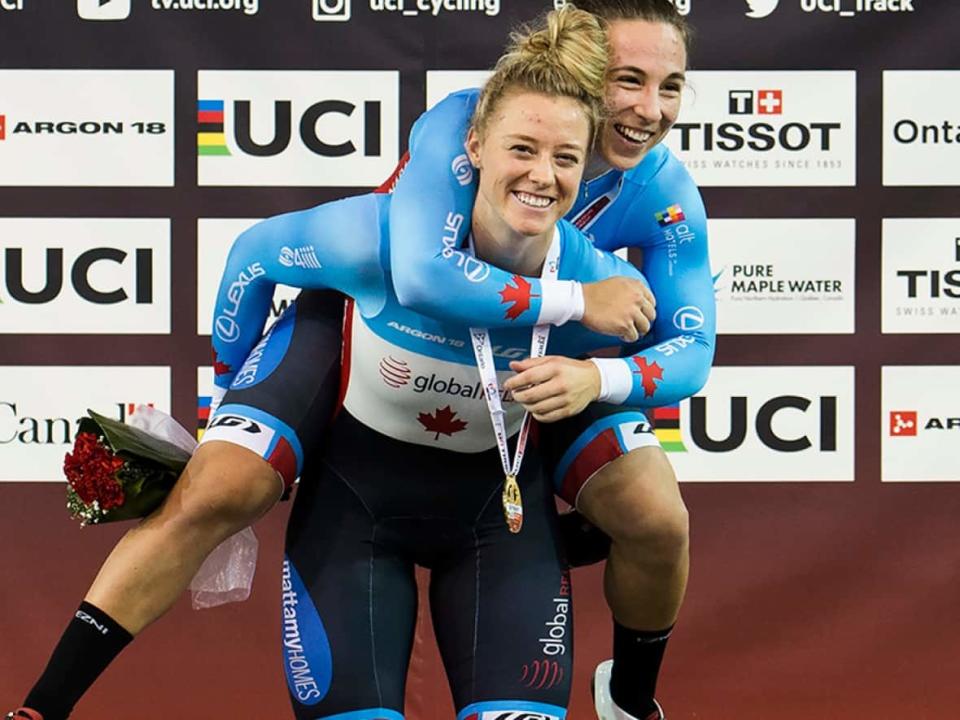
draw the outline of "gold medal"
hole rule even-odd
[[[521,492],[515,476],[509,473],[505,480],[502,495],[502,502],[506,523],[511,533],[519,533],[522,527],[523,521],[523,510]]]

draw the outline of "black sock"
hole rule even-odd
[[[642,720],[656,710],[654,699],[658,675],[661,663],[672,627],[657,631],[638,631],[627,628],[614,621],[614,633],[613,664],[610,687],[612,699],[621,709]]]
[[[43,673],[25,700],[24,706],[42,713],[45,720],[66,720],[76,703],[112,661],[132,639],[132,635],[102,611],[87,602],[83,602],[60,639]]]

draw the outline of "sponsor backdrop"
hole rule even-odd
[[[955,680],[960,554],[955,528],[960,506],[960,91],[956,44],[960,4],[943,0],[675,0],[698,30],[682,117],[666,141],[701,185],[708,210],[721,335],[713,375],[697,397],[656,412],[657,433],[677,468],[693,520],[693,567],[689,595],[664,668],[659,694],[672,719],[954,718],[960,699]],[[122,527],[81,529],[66,517],[58,466],[86,407],[123,418],[139,403],[152,403],[201,433],[209,415],[211,301],[231,239],[259,218],[372,189],[391,173],[417,114],[451,90],[481,82],[512,25],[548,7],[549,0],[73,0],[0,0],[0,525],[0,712],[19,702]],[[282,533],[289,507],[285,503],[260,522],[261,561],[250,601],[198,614],[184,602],[130,647],[79,708],[76,718],[288,717],[279,643]],[[577,655],[571,718],[590,718],[589,677],[594,664],[610,654],[609,621],[602,600],[600,566],[574,572],[575,618],[545,613],[545,632],[575,631]],[[454,717],[424,609],[410,674],[407,718],[424,720]],[[285,287],[274,298],[274,316],[296,295]]]

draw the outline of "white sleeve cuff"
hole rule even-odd
[[[631,393],[633,385],[632,373],[626,361],[619,358],[589,358],[599,370],[601,379],[601,390],[597,401],[615,404],[621,404],[625,402]]]
[[[541,305],[537,325],[549,324],[559,326],[571,320],[579,321],[583,316],[585,305],[582,286],[580,282],[568,280],[541,280]]]

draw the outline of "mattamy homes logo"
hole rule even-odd
[[[960,186],[960,70],[942,70],[937,71],[884,71],[883,76],[883,184],[889,186]]]
[[[117,218],[0,218],[0,332],[27,334],[67,334],[90,333],[113,334],[150,334],[170,332],[170,223],[169,219]]]
[[[711,261],[715,282],[718,332],[724,334],[838,334],[853,333],[855,329],[855,219],[712,219],[708,221]]]
[[[0,186],[172,186],[174,179],[174,130],[173,121],[174,72],[170,70],[0,70],[0,115],[5,117],[3,136],[0,140]]]
[[[197,134],[199,184],[226,186],[376,186],[393,171],[399,157],[399,74],[395,71],[202,71],[198,71]]]
[[[664,141],[685,164],[698,184],[708,186],[851,186],[855,184],[856,137],[856,74],[852,71],[691,71],[688,78],[679,119]]]
[[[881,409],[881,448],[882,452],[881,473],[884,482],[938,481],[943,482],[960,482],[960,454],[956,451],[960,438],[960,367],[953,365],[931,366],[886,366],[881,369],[882,394]]]
[[[846,366],[764,366],[760,367],[714,367],[706,386],[698,394],[661,416],[655,415],[657,434],[676,469],[678,476],[686,481],[810,481],[854,481],[854,368]]]
[[[170,412],[170,371],[169,367],[103,366],[56,366],[34,367],[0,366],[0,440],[4,461],[0,466],[0,481],[63,481],[63,455],[71,449],[79,420],[91,409],[112,418],[123,420],[140,404],[150,405],[165,412]]]
[[[960,333],[960,218],[887,218],[882,221],[882,333]]]
[[[201,335],[211,335],[214,321],[214,304],[231,246],[237,237],[260,220],[254,219],[199,219],[197,226],[197,265],[198,269],[197,333]],[[278,285],[274,295],[269,316],[266,321],[265,328],[275,320],[300,292],[300,288]],[[284,248],[290,252],[279,257],[281,264],[286,260],[292,263],[298,262],[310,267],[317,261],[308,249],[298,247]]]

